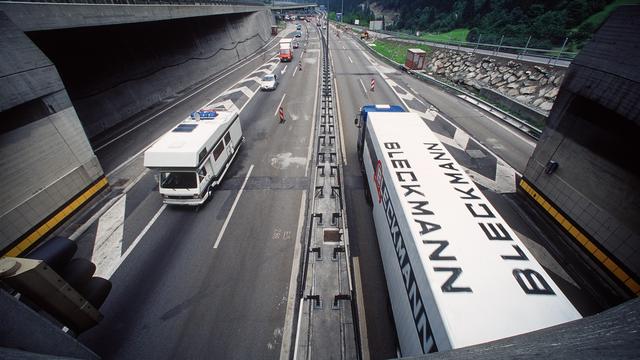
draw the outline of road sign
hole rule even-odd
[[[371,82],[370,87],[371,91],[375,91],[375,79],[371,79]]]
[[[279,110],[279,118],[281,123],[284,122],[284,111],[283,107],[280,107]]]

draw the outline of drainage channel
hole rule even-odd
[[[333,78],[326,37],[321,36],[323,51],[322,58],[320,115],[315,124],[313,182],[306,230],[301,281],[298,286],[298,297],[300,304],[294,355],[296,359],[360,359],[361,356],[357,316],[356,296],[352,284],[352,275],[343,186],[341,146],[335,114]]]

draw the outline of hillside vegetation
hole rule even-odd
[[[524,46],[531,35],[529,47],[544,48],[556,48],[562,45],[565,39],[569,38],[571,47],[580,48],[614,8],[626,4],[639,4],[640,0],[460,0],[379,0],[369,3],[375,3],[375,7],[400,13],[395,19],[384,19],[388,30],[394,30],[414,33],[419,31],[428,37],[443,33],[445,38],[468,31],[466,41],[477,41],[480,36],[483,43],[498,43],[504,35],[503,45]],[[345,20],[359,19],[364,22],[375,19],[368,2],[363,0],[344,0]],[[336,7],[329,10],[335,11]]]

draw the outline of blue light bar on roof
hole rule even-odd
[[[196,112],[192,112],[190,116],[192,119],[197,120],[214,119],[218,114],[215,110],[209,109],[202,109]]]

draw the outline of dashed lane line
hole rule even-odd
[[[225,220],[213,247],[214,249],[218,248],[220,242],[225,232],[229,222],[234,212],[238,202],[246,186],[248,180],[255,165],[251,164],[243,183],[237,195]]]

